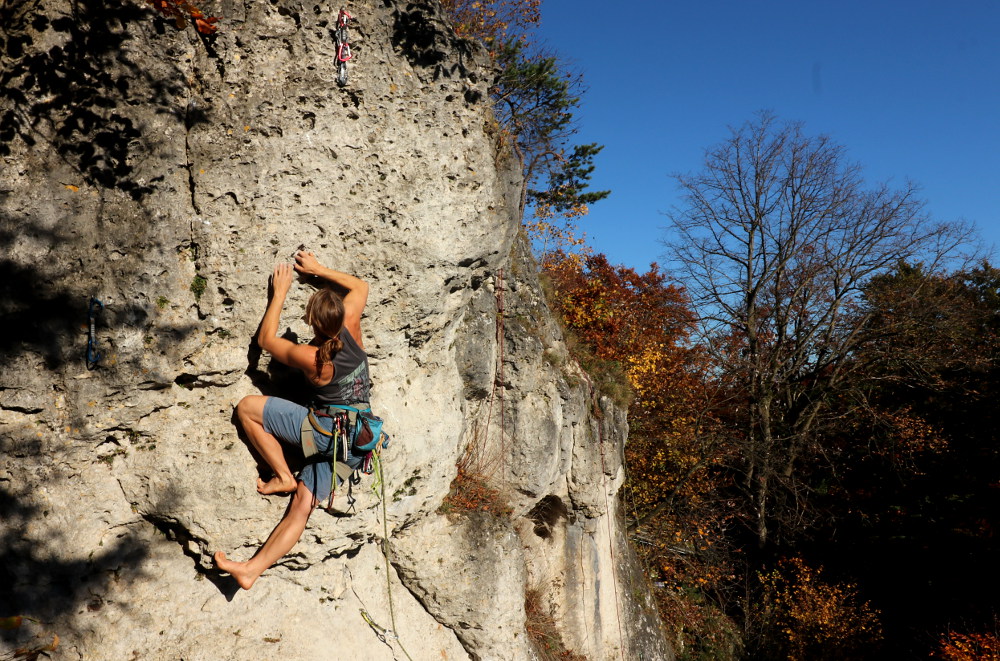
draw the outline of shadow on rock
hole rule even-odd
[[[181,76],[171,67],[159,72],[149,72],[129,60],[127,44],[131,25],[152,24],[151,12],[134,3],[107,3],[96,0],[78,0],[68,5],[72,13],[45,15],[39,1],[7,3],[0,7],[0,55],[4,55],[4,66],[0,76],[0,157],[11,154],[11,141],[17,136],[30,148],[40,141],[48,144],[91,185],[116,188],[139,200],[153,189],[134,179],[132,163],[152,151],[136,122],[125,114],[131,105],[158,106],[169,112],[172,97],[181,93]]]
[[[44,355],[48,368],[57,366],[68,358],[71,336],[80,332],[73,327],[86,321],[87,300],[82,300],[69,291],[54,284],[51,274],[43,277],[38,268],[19,263],[11,256],[15,240],[26,237],[54,246],[61,240],[56,233],[38,227],[30,223],[17,223],[6,218],[0,218],[0,250],[4,255],[0,260],[0,317],[18,323],[5,323],[0,339],[0,359],[6,359],[26,346]]]
[[[411,2],[407,6],[407,11],[395,10],[394,17],[392,42],[414,67],[432,68],[434,80],[441,77],[468,76],[469,72],[463,61],[472,54],[472,42],[454,37],[450,29],[443,23],[430,3]],[[452,53],[459,53],[459,61],[448,67],[446,61]]]
[[[90,314],[90,295],[87,288],[99,280],[95,274],[90,283],[79,271],[79,265],[68,260],[40,259],[38,255],[56,255],[70,246],[79,246],[80,240],[68,233],[48,229],[29,219],[0,214],[0,294],[0,317],[8,321],[0,332],[0,361],[7,365],[16,356],[27,353],[40,354],[47,369],[54,370],[74,361],[85,362],[87,358]],[[153,325],[148,303],[134,302],[126,305],[109,306],[92,315],[96,332],[101,335],[109,329],[128,327],[150,329]],[[154,334],[166,342],[175,344],[197,329],[195,325],[169,326],[158,324]],[[22,250],[25,243],[37,245],[29,250]]]
[[[85,609],[99,611],[105,603],[103,597],[114,582],[118,590],[122,581],[129,582],[141,574],[141,567],[148,556],[148,548],[124,527],[112,543],[91,550],[85,559],[80,557],[82,550],[71,546],[64,533],[49,530],[48,539],[40,540],[30,533],[50,514],[31,502],[30,493],[18,493],[0,486],[0,518],[3,522],[0,544],[0,616],[24,615],[51,622]],[[13,643],[19,631],[0,631],[0,640]]]

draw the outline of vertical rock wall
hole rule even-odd
[[[40,0],[3,5],[0,51],[0,274],[4,323],[0,347],[0,615],[30,615],[19,628],[0,632],[0,652],[60,642],[54,657],[91,659],[406,658],[493,659],[537,659],[526,633],[525,591],[537,596],[569,648],[591,659],[671,659],[615,514],[626,425],[621,412],[595,397],[570,361],[541,295],[516,217],[520,172],[497,129],[487,102],[488,59],[476,46],[453,38],[435,3],[356,2],[349,85],[335,85],[333,26],[338,4],[286,0],[205,2],[206,13],[223,16],[218,36],[206,38],[166,21],[139,2]],[[300,543],[247,593],[210,568],[214,549],[245,560],[262,543],[284,511],[288,499],[255,493],[256,464],[234,424],[233,406],[248,393],[302,397],[299,381],[256,349],[251,339],[264,308],[268,274],[301,244],[315,250],[323,262],[369,280],[372,294],[363,326],[376,386],[372,401],[396,439],[385,460],[385,514],[366,479],[351,517],[316,511]],[[510,500],[510,516],[440,511],[459,462],[469,445],[497,459],[490,472]],[[294,285],[281,329],[305,339],[301,311],[312,284]],[[90,297],[104,304],[93,316],[98,366],[86,368]],[[383,530],[389,531],[389,564],[382,553]]]

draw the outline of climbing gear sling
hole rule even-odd
[[[337,43],[337,50],[336,54],[337,64],[337,84],[342,87],[346,85],[348,81],[347,68],[347,61],[352,58],[351,48],[348,42],[347,29],[347,22],[353,18],[342,6],[339,12],[336,24],[335,38]]]
[[[101,354],[97,351],[97,342],[95,326],[95,321],[96,315],[104,309],[104,304],[98,299],[92,296],[89,301],[88,308],[88,339],[86,355],[86,363],[88,370],[92,370],[96,368],[101,358]]]

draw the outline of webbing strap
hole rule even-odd
[[[371,408],[369,402],[358,402],[353,406],[348,405],[326,404],[324,407],[328,413],[330,409],[339,409],[347,412],[349,424],[351,429],[355,428],[358,414],[371,412]]]
[[[334,408],[356,413],[363,412],[369,412],[371,409],[369,402],[358,402],[352,405],[324,404],[317,408],[326,409]]]
[[[334,465],[336,476],[341,481],[348,481],[353,473],[355,471],[347,464],[337,460]]]

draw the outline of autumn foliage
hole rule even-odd
[[[715,393],[708,380],[711,365],[704,352],[689,342],[694,320],[685,291],[670,283],[655,264],[643,275],[630,268],[610,265],[604,254],[578,258],[559,254],[546,262],[545,270],[554,287],[554,302],[566,327],[585,351],[622,372],[633,394],[629,407],[630,429],[628,449],[630,473],[629,493],[634,511],[646,514],[663,502],[697,501],[716,487],[711,468],[720,459],[716,423],[709,410]]]
[[[941,637],[934,657],[946,661],[1000,661],[1000,635],[995,631],[989,632],[976,632],[970,633],[950,632]]]
[[[629,430],[625,495],[630,535],[654,585],[654,595],[681,659],[880,659],[880,653],[928,656],[935,631],[952,631],[939,639],[936,657],[956,661],[995,658],[996,638],[989,633],[954,633],[930,603],[981,622],[991,614],[989,597],[965,603],[963,592],[981,593],[978,576],[988,579],[995,534],[989,514],[999,492],[995,476],[1000,457],[994,446],[1000,293],[1000,272],[988,266],[938,277],[900,265],[895,273],[872,282],[865,303],[872,340],[851,356],[852,388],[828,400],[833,422],[823,430],[823,462],[802,463],[801,480],[810,488],[787,523],[788,534],[761,551],[746,522],[754,517],[738,469],[741,461],[740,384],[698,342],[690,299],[654,265],[647,273],[609,263],[603,255],[554,251],[543,262],[552,302],[566,327],[572,350],[598,387],[613,390],[616,378],[628,384]],[[933,598],[919,577],[935,575]],[[923,641],[907,632],[923,631]]]
[[[785,658],[789,661],[816,661],[854,658],[860,650],[873,651],[883,634],[877,611],[859,597],[858,587],[851,583],[826,581],[821,569],[810,567],[798,556],[781,561],[777,568],[760,575],[762,594],[754,614],[755,624],[764,630],[758,639],[766,642],[767,656]]]
[[[996,405],[1000,392],[1000,269],[953,267],[968,235],[962,223],[937,223],[927,215],[914,187],[869,186],[842,146],[764,113],[706,152],[706,171],[677,177],[686,196],[673,221],[672,265],[689,289],[674,285],[655,264],[645,273],[614,265],[587,246],[577,224],[590,205],[609,194],[587,190],[599,144],[572,147],[580,79],[533,46],[527,31],[539,22],[538,0],[443,1],[457,33],[486,44],[498,71],[490,90],[498,123],[498,142],[520,157],[525,182],[519,209],[551,289],[548,297],[564,323],[571,351],[596,388],[630,410],[624,493],[629,534],[643,560],[679,659],[925,658],[930,654],[951,661],[997,658],[995,635],[975,632],[993,618],[1000,577],[995,569],[1000,460]]]
[[[544,261],[544,270],[553,287],[551,298],[572,340],[573,352],[600,388],[616,377],[625,379],[629,387],[629,439],[626,449],[628,472],[625,492],[633,537],[651,576],[663,588],[655,593],[665,620],[677,633],[679,644],[691,648],[699,645],[697,638],[714,637],[716,647],[733,647],[735,635],[723,612],[699,593],[718,589],[733,577],[725,553],[724,533],[731,516],[728,508],[717,503],[722,476],[718,469],[728,450],[711,408],[716,396],[709,377],[712,368],[705,353],[690,342],[694,319],[685,291],[672,284],[655,264],[645,273],[610,264],[604,255],[568,255],[557,250]]]
[[[491,48],[506,41],[512,34],[521,34],[539,23],[541,0],[443,0],[441,4],[452,20],[456,33],[462,37],[478,39]]]

